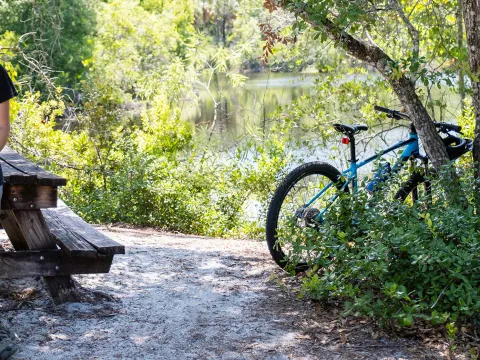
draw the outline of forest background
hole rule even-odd
[[[263,238],[266,206],[279,180],[295,165],[318,154],[318,149],[328,147],[335,152],[338,136],[330,125],[335,122],[363,122],[372,126],[365,143],[399,125],[372,110],[375,104],[402,109],[390,85],[375,70],[347,54],[340,42],[318,28],[299,23],[291,11],[272,8],[261,0],[109,0],[13,0],[0,2],[0,58],[19,88],[20,96],[12,101],[12,130],[10,146],[34,161],[69,180],[60,196],[81,216],[92,223],[124,223],[159,227],[166,230],[213,236]],[[350,267],[322,282],[316,274],[306,278],[305,288],[318,297],[352,298],[349,309],[380,318],[392,318],[407,326],[419,319],[440,323],[460,319],[473,327],[480,307],[478,264],[478,220],[473,207],[444,210],[445,202],[441,203],[424,217],[453,225],[466,222],[460,248],[452,250],[449,238],[443,243],[449,248],[436,248],[427,253],[426,244],[451,234],[437,229],[427,221],[387,226],[376,217],[369,220],[369,233],[377,236],[368,240],[356,260],[372,263],[371,250],[377,259],[400,257],[403,261],[353,274]],[[411,76],[419,98],[433,118],[462,124],[466,135],[473,139],[474,113],[471,106],[468,58],[460,4],[456,1],[392,1],[381,1],[375,11],[384,15],[363,27],[354,24],[360,15],[349,7],[345,24],[350,32],[386,49],[395,61],[389,77]],[[257,110],[256,119],[240,137],[215,134],[215,128],[225,110],[217,84],[226,79],[231,87],[243,91],[249,72],[306,72],[316,77],[312,91],[297,101],[267,113],[264,107]],[[186,107],[196,107],[203,91],[215,105],[212,120],[200,126],[181,119]],[[378,238],[405,241],[406,233],[417,234],[422,230],[423,239],[413,238],[398,252],[397,243],[384,246],[386,253],[378,255]],[[372,279],[366,292],[359,284],[352,287],[352,277]],[[465,178],[472,179],[472,160],[462,161]],[[409,24],[416,27],[418,42],[413,44]],[[375,308],[375,294],[381,294],[382,303]],[[419,284],[430,292],[411,290]],[[329,235],[332,241],[342,237],[336,232]],[[460,189],[475,189],[467,181]],[[381,231],[400,229],[398,233],[385,234]],[[449,324],[450,333],[456,333],[456,327]]]
[[[334,51],[332,44],[316,44],[311,33],[294,43],[279,44],[267,65],[263,60],[261,22],[290,27],[294,20],[286,14],[271,16],[259,0],[237,1],[197,1],[123,0],[111,1],[15,0],[0,3],[2,61],[16,82],[21,94],[12,104],[12,134],[9,145],[24,155],[68,179],[68,184],[61,194],[65,201],[88,221],[96,223],[126,223],[161,227],[166,230],[216,236],[262,236],[266,203],[283,171],[291,161],[291,149],[302,147],[302,154],[312,147],[307,138],[294,142],[291,134],[305,115],[314,120],[300,131],[322,139],[331,132],[327,99],[317,100],[335,88],[333,81],[348,74],[350,61],[341,51]],[[248,71],[308,71],[318,73],[318,69],[329,73],[309,102],[313,107],[305,109],[292,105],[290,110],[267,114],[260,108],[263,122],[254,124],[239,138],[227,140],[214,135],[216,118],[224,109],[213,88],[219,77],[226,78],[231,87],[242,88]],[[200,127],[181,120],[182,108],[197,106],[199,90],[210,94],[214,103],[214,119]],[[348,91],[340,96],[353,101],[339,105],[345,114],[349,107],[358,113],[362,99],[358,95],[371,96],[374,92],[348,80],[343,87]],[[251,217],[252,206],[259,216]]]
[[[207,235],[258,237],[262,235],[266,201],[288,165],[296,164],[333,135],[330,125],[334,121],[360,119],[370,124],[380,124],[386,120],[373,113],[372,104],[379,103],[397,105],[389,87],[370,69],[348,56],[331,41],[320,42],[316,31],[308,31],[294,41],[287,41],[294,31],[294,18],[286,12],[269,13],[260,0],[172,1],[149,0],[135,1],[46,0],[42,1],[16,0],[0,3],[2,60],[22,93],[13,103],[11,147],[70,180],[62,195],[66,202],[89,221],[97,223],[125,223],[156,226],[169,230]],[[314,90],[303,98],[301,104],[294,103],[271,114],[259,109],[261,122],[254,123],[240,138],[226,140],[212,135],[217,117],[224,109],[214,86],[223,75],[233,87],[242,88],[248,71],[305,72],[320,74]],[[463,45],[458,46],[456,7],[452,2],[441,10],[448,12],[443,28],[433,27],[429,41],[442,34],[442,46],[446,47],[445,36],[451,49],[441,49],[440,65],[425,57],[422,68],[436,66],[437,81],[426,82],[423,99],[438,120],[460,116],[464,101],[451,108],[449,92],[459,92],[465,98],[465,86],[458,82],[443,87],[442,91],[435,90],[443,75],[448,78],[460,68],[451,64],[465,62],[466,51]],[[179,119],[185,106],[196,107],[200,89],[211,95],[215,111],[210,123],[198,127]],[[263,57],[266,35],[273,29],[283,36],[265,64]],[[399,52],[408,42],[407,38],[392,41],[392,51]],[[258,216],[251,217],[252,207]]]

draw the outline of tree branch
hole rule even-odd
[[[329,19],[325,19],[322,24],[331,39],[344,45],[345,50],[358,59],[363,61],[377,68],[382,74],[387,75],[389,64],[393,64],[393,60],[377,45],[370,44],[363,40],[356,38],[349,34],[338,29],[336,25]],[[308,14],[306,21],[313,26],[318,26],[318,24],[308,20]]]
[[[449,157],[445,146],[433,123],[427,110],[420,100],[416,91],[415,84],[403,74],[393,77],[391,73],[391,67],[394,63],[392,59],[378,46],[370,44],[363,40],[356,38],[350,34],[338,28],[334,22],[328,18],[324,18],[321,23],[309,20],[308,14],[301,10],[297,14],[308,23],[315,27],[323,26],[330,38],[343,45],[344,49],[356,58],[365,62],[375,67],[384,77],[389,82],[402,104],[410,115],[413,123],[421,138],[426,152],[431,160],[434,167],[438,169],[449,162]]]
[[[413,48],[412,54],[414,58],[418,58],[419,54],[419,44],[420,46],[419,35],[418,30],[413,26],[409,19],[405,14],[402,8],[398,2],[397,0],[390,0],[390,1],[392,5],[397,11],[399,15],[402,19],[406,26],[411,39],[412,40]]]

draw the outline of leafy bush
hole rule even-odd
[[[14,119],[10,145],[32,160],[68,179],[66,188],[61,189],[61,196],[72,208],[88,221],[96,223],[114,223],[119,222],[147,226],[155,226],[167,230],[214,236],[257,236],[263,232],[263,224],[258,215],[262,214],[279,175],[289,162],[284,135],[291,128],[292,124],[278,125],[268,140],[260,141],[249,140],[238,146],[234,153],[220,152],[215,144],[202,142],[190,124],[178,119],[178,113],[168,103],[167,95],[160,90],[142,110],[139,117],[125,115],[115,97],[115,90],[107,86],[100,88],[93,86],[96,90],[88,94],[72,131],[64,131],[62,126],[64,110],[63,102],[55,100],[42,101],[38,94],[27,94],[21,99],[12,101],[12,112]]]
[[[433,180],[432,194],[412,204],[407,202],[403,204],[384,196],[387,189],[378,192],[370,199],[363,191],[351,198],[347,196],[329,210],[323,225],[318,230],[307,229],[308,235],[314,239],[306,246],[312,254],[313,269],[303,281],[303,291],[318,299],[340,299],[344,301],[346,313],[369,316],[385,324],[392,319],[399,325],[410,326],[419,318],[437,324],[450,320],[480,325],[480,220],[473,204],[474,194],[473,170],[466,165],[462,170],[459,182],[455,184],[444,184],[444,174]],[[441,188],[452,191],[448,196]],[[450,201],[452,193],[457,202]]]

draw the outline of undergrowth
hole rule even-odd
[[[474,197],[479,185],[474,183],[472,169],[464,165],[459,171],[460,179],[450,183],[445,183],[450,177],[444,174],[432,178],[432,196],[424,196],[414,203],[407,201],[402,204],[385,195],[389,189],[383,189],[370,198],[363,191],[351,197],[346,196],[332,207],[326,215],[324,224],[314,231],[306,230],[313,239],[306,246],[312,255],[311,267],[303,281],[302,292],[314,298],[326,301],[333,299],[344,301],[345,314],[371,317],[383,325],[412,326],[419,320],[428,322],[434,325],[445,324],[451,329],[461,324],[468,332],[480,327],[480,219],[474,205]]]

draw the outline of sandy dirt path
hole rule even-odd
[[[263,242],[214,239],[165,234],[150,230],[111,229],[100,229],[126,246],[126,256],[116,256],[110,273],[103,275],[88,275],[75,277],[81,287],[83,301],[54,307],[44,289],[42,279],[28,279],[0,282],[0,310],[4,320],[18,333],[21,350],[13,359],[229,359],[432,359],[443,358],[442,353],[423,347],[413,340],[389,339],[367,323],[351,323],[341,318],[335,310],[323,309],[307,300],[299,300],[282,278],[282,274],[271,261]]]

